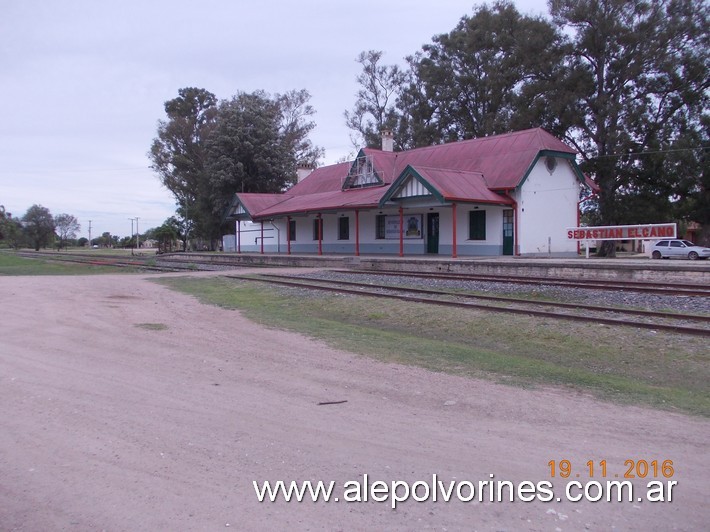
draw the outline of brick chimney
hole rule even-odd
[[[314,169],[313,167],[307,164],[299,164],[297,168],[297,182],[300,182],[308,176]]]
[[[382,151],[390,152],[394,152],[394,138],[393,133],[390,129],[385,129],[381,131],[382,145]]]

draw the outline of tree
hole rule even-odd
[[[315,146],[308,140],[308,134],[315,125],[308,119],[315,112],[308,102],[311,96],[305,91],[293,91],[272,98],[261,90],[251,94],[241,93],[218,104],[215,96],[203,89],[180,89],[178,98],[166,102],[165,107],[168,120],[159,122],[158,136],[153,142],[150,154],[153,169],[157,171],[162,183],[176,196],[180,217],[193,223],[196,236],[210,241],[212,249],[219,239],[224,209],[235,192],[281,192],[295,180],[297,163],[314,164],[322,153],[322,149]]]
[[[675,193],[677,198],[675,215],[679,219],[698,223],[701,227],[696,244],[710,246],[710,163],[707,158],[710,151],[710,116],[705,116],[701,121],[701,127],[697,131],[689,132],[681,138],[676,141],[666,160],[666,164],[670,167],[668,172],[676,172],[682,176],[678,183]]]
[[[173,252],[173,244],[178,237],[177,232],[170,219],[168,219],[159,227],[155,229],[153,235],[158,243],[158,253]]]
[[[401,119],[396,133],[411,147],[505,133],[514,130],[541,126],[558,135],[566,129],[565,116],[555,104],[558,99],[550,96],[560,81],[566,44],[562,35],[547,19],[522,15],[511,2],[499,1],[491,7],[484,5],[476,9],[473,16],[464,16],[451,33],[435,36],[432,44],[423,45],[422,51],[408,58],[410,72],[398,101]]]
[[[351,139],[355,147],[365,146],[370,147],[379,147],[381,140],[381,132],[385,129],[394,131],[397,124],[397,115],[395,105],[397,96],[401,89],[405,79],[405,74],[396,65],[392,66],[382,65],[381,60],[384,52],[371,50],[359,54],[357,61],[362,67],[362,73],[356,78],[360,88],[356,95],[356,102],[352,111],[345,111],[344,115],[347,127],[353,131],[354,135]]]
[[[699,0],[661,0],[653,2],[638,0],[550,0],[553,19],[561,28],[573,31],[572,50],[568,58],[568,80],[575,80],[574,111],[575,120],[566,137],[577,147],[584,157],[583,169],[592,175],[600,188],[597,205],[600,224],[617,224],[625,218],[629,197],[635,197],[637,212],[643,212],[643,205],[658,208],[658,193],[668,196],[669,190],[683,178],[668,165],[665,156],[680,139],[699,129],[702,115],[707,112],[710,82],[708,74],[710,39],[708,32],[708,5]],[[601,255],[614,255],[614,242],[605,242]],[[648,190],[645,201],[639,190]]]
[[[75,238],[77,233],[80,229],[80,225],[75,216],[63,213],[56,216],[55,215],[54,222],[57,234],[59,238],[58,246],[60,250],[65,244],[67,240]]]
[[[93,239],[91,243],[93,245],[97,245],[103,247],[109,247],[113,245],[118,239],[118,237],[114,237],[108,232],[103,232],[101,236]]]
[[[183,208],[178,207],[176,211],[176,215],[169,218],[165,222],[175,230],[177,237],[182,243],[182,251],[187,251],[187,247],[188,241],[191,237],[193,230],[193,222],[186,216]]]
[[[215,124],[217,112],[217,97],[205,89],[191,88],[183,88],[178,91],[178,97],[166,102],[164,106],[168,120],[158,122],[158,135],[153,141],[149,155],[152,165],[162,183],[175,197],[177,204],[196,225],[204,232],[209,233],[211,209],[208,209],[209,219],[205,220],[204,205],[204,198],[209,195],[208,184],[208,177],[206,173],[207,153],[206,140]]]
[[[207,142],[208,193],[203,199],[203,206],[211,209],[213,231],[209,235],[215,242],[219,237],[218,229],[221,225],[224,211],[235,192],[275,193],[282,192],[295,182],[297,163],[314,163],[322,150],[312,145],[306,137],[314,125],[306,120],[314,112],[307,102],[310,97],[305,90],[272,97],[261,91],[242,93],[220,103],[216,123]]]
[[[36,204],[29,208],[22,218],[23,229],[28,239],[33,244],[35,251],[39,251],[40,247],[48,245],[51,241],[54,235],[55,225],[53,217],[48,209]]]
[[[281,117],[280,124],[281,135],[285,144],[290,146],[297,164],[315,167],[324,155],[324,149],[314,145],[308,136],[315,127],[315,123],[310,119],[315,113],[314,107],[309,103],[311,96],[306,89],[293,90],[281,95],[275,96],[279,104]]]
[[[23,229],[20,220],[12,217],[12,213],[6,212],[5,207],[0,204],[0,241],[13,248],[17,249],[22,245],[23,237]]]
[[[7,214],[4,205],[0,205],[0,240],[6,239],[5,238],[6,224],[8,219],[12,216]]]

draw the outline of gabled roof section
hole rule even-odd
[[[301,181],[296,184],[285,193],[292,196],[300,195],[305,195],[330,191],[337,191],[342,190],[342,184],[348,173],[352,164],[351,162],[345,162],[317,168]]]
[[[517,186],[521,186],[526,180],[539,160],[544,157],[549,158],[561,158],[567,160],[573,172],[579,181],[584,184],[587,184],[587,177],[582,172],[575,160],[575,154],[550,150],[540,150],[529,166],[527,170],[520,180]]]
[[[385,183],[376,170],[373,157],[365,154],[361,151],[353,163],[343,183],[342,188],[344,190],[362,188],[373,186],[380,186]]]
[[[233,197],[228,208],[225,218],[229,220],[242,219],[258,217],[260,212],[268,208],[279,204],[288,198],[287,194],[242,193],[241,193],[236,193]]]
[[[512,133],[425,147],[402,152],[382,152],[378,150],[367,149],[362,151],[374,158],[375,167],[381,174],[385,183],[389,183],[399,176],[407,165],[418,168],[437,168],[481,173],[485,176],[488,187],[495,190],[512,189],[520,185],[541,151],[557,154],[561,156],[574,158],[577,152],[541,128],[536,128]]]
[[[476,171],[485,175],[489,187],[493,189],[507,189],[519,186],[541,150],[559,151],[574,154],[573,150],[548,133],[540,129],[533,129],[520,132],[477,139],[442,146],[442,150],[434,151],[424,150],[418,157],[425,166],[442,167],[466,171]],[[451,164],[446,164],[447,159]]]
[[[386,187],[380,186],[346,190],[329,191],[306,195],[290,195],[287,199],[258,213],[258,218],[296,214],[302,214],[310,212],[330,212],[348,210],[359,208],[376,208],[382,195],[387,191]]]
[[[402,155],[409,152],[391,152],[368,148],[364,148],[360,153],[365,155],[371,159],[378,174],[381,178],[384,184],[391,184],[401,172],[405,165],[398,169],[398,165]]]
[[[510,204],[511,200],[490,190],[483,175],[478,172],[469,172],[445,169],[407,166],[401,174],[389,188],[388,192],[382,197],[379,206],[383,207],[388,201],[394,201],[420,197],[432,196],[441,203],[452,202],[461,202],[499,204]]]
[[[400,152],[392,152],[366,148],[359,152],[362,162],[345,162],[318,168],[284,194],[236,194],[227,217],[233,219],[241,217],[255,219],[311,212],[323,212],[382,206],[389,201],[401,201],[408,197],[432,195],[441,203],[455,202],[510,204],[510,199],[495,192],[514,189],[521,186],[541,157],[552,157],[566,159],[581,182],[590,184],[575,162],[576,151],[541,128],[535,128],[517,132],[426,147]]]

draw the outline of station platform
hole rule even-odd
[[[601,280],[676,283],[710,286],[710,261],[668,260],[654,260],[645,255],[624,255],[614,258],[579,257],[563,258],[519,257],[504,256],[492,257],[469,257],[455,258],[440,256],[421,256],[361,255],[269,254],[216,252],[212,253],[180,253],[161,255],[160,260],[185,260],[190,256],[196,261],[237,267],[254,266],[354,269],[370,271],[394,270],[401,272],[433,272],[549,278],[566,278],[580,280]]]

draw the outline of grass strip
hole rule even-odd
[[[560,386],[619,403],[645,405],[710,417],[710,356],[704,339],[640,330],[563,322],[523,316],[504,316],[490,312],[434,308],[428,305],[328,293],[315,293],[299,288],[271,287],[256,283],[214,277],[210,278],[168,278],[155,281],[197,297],[203,302],[241,311],[249,318],[267,326],[299,332],[325,341],[332,346],[388,362],[414,365],[441,372],[490,379],[519,386]]]

